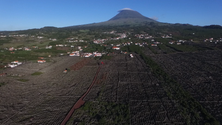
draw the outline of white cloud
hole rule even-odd
[[[129,8],[124,8],[118,11],[126,10],[128,10],[135,11]]]

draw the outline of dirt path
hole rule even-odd
[[[101,68],[101,66],[100,66],[97,71],[92,83],[88,89],[85,93],[74,105],[65,118],[62,122],[61,125],[65,125],[72,115],[74,111],[82,106],[85,102],[84,100],[83,102],[83,100],[87,94],[88,94],[95,83],[98,75]]]

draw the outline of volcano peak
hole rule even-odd
[[[119,13],[108,21],[111,21],[124,20],[124,22],[127,22],[131,20],[137,20],[137,23],[139,20],[139,22],[143,21],[150,22],[158,22],[154,20],[144,16],[138,12],[129,8],[124,8],[118,11]]]

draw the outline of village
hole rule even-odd
[[[66,48],[64,49],[64,53],[60,53],[57,55],[62,56],[68,55],[67,56],[88,57],[100,57],[107,54],[107,50],[109,49],[114,50],[118,50],[126,54],[126,52],[122,51],[121,47],[122,48],[126,46],[135,45],[142,47],[146,46],[157,47],[159,47],[151,49],[154,50],[160,48],[159,45],[163,47],[163,44],[168,46],[173,45],[180,45],[188,43],[194,41],[192,40],[189,41],[185,40],[169,40],[173,38],[173,34],[161,34],[160,37],[156,37],[148,34],[149,33],[137,34],[134,35],[135,39],[131,38],[132,37],[131,33],[120,33],[116,31],[112,31],[108,32],[107,31],[100,34],[110,34],[118,36],[113,38],[99,39],[95,39],[95,38],[91,41],[92,42],[81,39],[77,39],[79,38],[77,37],[66,38],[65,42],[60,42],[60,44],[54,44],[52,45],[46,44],[45,47],[36,45],[19,47],[13,46],[2,48],[1,46],[0,51],[1,52],[10,52],[10,54],[14,54],[18,52],[19,51],[30,51],[50,49],[55,49],[59,48],[61,49]],[[55,38],[49,38],[47,39],[43,36],[39,35],[17,34],[10,35],[10,34],[6,35],[2,34],[0,36],[2,38],[28,38],[26,37],[35,38],[43,41],[47,40],[49,41],[58,43],[58,40]],[[99,51],[86,52],[86,48],[92,43],[97,44],[107,49],[105,49],[99,52]],[[12,61],[7,63],[4,67],[6,67],[13,68],[22,64],[22,60],[10,60]],[[218,39],[210,38],[208,38],[203,40],[203,42],[208,43],[212,43],[217,44],[222,42],[222,38]],[[47,62],[45,58],[49,58],[53,55],[50,54],[48,55],[43,55],[46,57],[39,57],[36,60],[37,63],[43,63]],[[156,39],[160,40],[161,38],[164,39],[168,39],[169,42],[166,42],[156,41]],[[79,43],[83,43],[85,45],[78,45]],[[117,42],[121,40],[125,40],[122,42]],[[136,37],[139,40],[135,40]],[[41,34],[45,34],[43,33],[38,33]]]

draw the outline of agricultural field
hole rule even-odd
[[[198,52],[190,53],[181,53],[165,55],[156,55],[151,57],[173,78],[180,83],[182,87],[204,107],[217,119],[221,122],[222,116],[221,110],[222,104],[222,95],[221,91],[222,87],[222,78],[221,80],[222,72],[222,65],[221,67],[222,62],[221,58],[222,56],[222,52],[217,50],[213,51]]]
[[[1,77],[0,100],[5,103],[0,103],[0,123],[5,125],[30,124],[61,124],[74,104],[79,100],[93,82],[93,86],[83,99],[85,104],[78,109],[76,109],[67,122],[67,125],[78,124],[166,124],[203,124],[208,123],[217,125],[221,118],[221,84],[221,80],[219,76],[221,76],[221,61],[218,57],[222,56],[221,51],[214,50],[201,52],[165,54],[154,54],[148,48],[143,50],[145,54],[139,52],[133,53],[134,57],[132,58],[127,54],[122,54],[117,51],[110,54],[108,59],[104,60],[65,56],[52,58],[50,62],[40,64],[29,61],[24,64],[13,69],[2,70],[8,74]],[[68,73],[63,73],[64,69],[68,69]],[[102,66],[101,61],[104,63]]]
[[[68,124],[103,124],[104,122],[107,124],[172,124],[184,124],[184,119],[177,110],[177,106],[175,105],[174,101],[168,98],[166,93],[163,87],[159,84],[159,80],[152,75],[150,70],[139,56],[135,54],[135,58],[130,58],[129,54],[125,55],[121,54],[115,54],[111,61],[106,62],[102,68],[98,77],[98,83],[91,89],[90,93],[86,96],[85,101],[88,103],[79,109],[75,111]]]
[[[0,90],[0,101],[1,99],[0,108],[0,124],[10,125],[27,124],[57,124],[61,123],[67,112],[82,94],[83,94],[90,84],[98,67],[96,61],[92,60],[83,67],[76,70],[69,69],[78,62],[82,60],[82,58],[76,57],[67,57],[61,57],[53,58],[51,62],[40,64],[39,63],[27,62],[22,65],[12,69],[7,69],[3,72],[8,74],[0,77],[0,81],[1,85]],[[63,74],[63,71],[68,67],[68,72]]]
[[[101,32],[87,30],[60,31],[47,33],[42,31],[35,35],[12,35],[12,37],[1,38],[0,55],[0,124],[9,125],[57,124],[66,123],[67,125],[80,124],[145,124],[149,125],[151,124],[166,125],[170,124],[185,125],[198,125],[206,124],[220,125],[222,117],[222,97],[221,88],[222,65],[221,38],[219,43],[188,40],[181,40],[177,38],[162,39],[160,35],[146,39],[137,38],[134,33],[128,32],[109,34]],[[68,53],[78,50],[82,54],[89,52],[94,53],[100,52],[105,54],[101,56],[95,57],[91,56],[87,58],[68,56]],[[23,64],[13,68],[6,68],[13,60],[17,60]],[[37,63],[37,59],[46,59],[45,63]],[[115,40],[118,34],[125,35],[121,39]],[[114,50],[115,47],[120,49]],[[78,108],[74,107],[78,104]]]

